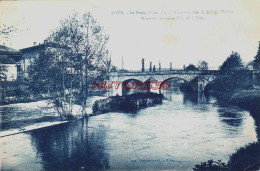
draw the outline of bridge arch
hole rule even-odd
[[[203,92],[207,93],[213,88],[214,88],[215,85],[213,84],[216,83],[216,79],[213,80],[209,81],[205,84],[205,85],[203,89]]]
[[[180,77],[170,77],[166,79],[161,82],[160,86],[159,90],[160,88],[160,93],[162,89],[163,90],[168,88],[164,86],[165,84],[171,80],[176,79],[174,80],[179,80],[184,81],[182,82],[187,84],[190,82],[185,79]],[[172,84],[168,85],[171,86],[171,85]]]

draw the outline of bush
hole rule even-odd
[[[221,160],[216,161],[212,160],[208,160],[207,162],[203,162],[200,164],[195,165],[195,168],[192,169],[195,171],[207,171],[216,170],[220,171],[225,170],[230,170],[229,164],[227,164],[223,162],[221,162]]]
[[[260,143],[253,143],[241,148],[237,150],[237,152],[231,155],[230,158],[229,163],[230,161],[230,166],[231,170],[239,171],[240,170],[258,170],[260,165]]]

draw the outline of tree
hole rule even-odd
[[[142,58],[142,72],[146,71],[145,70],[144,63],[144,58]]]
[[[86,115],[86,102],[88,95],[88,88],[92,83],[98,79],[104,79],[105,74],[109,69],[111,65],[111,58],[109,58],[106,46],[108,40],[108,36],[104,34],[103,29],[97,22],[90,13],[82,15],[74,14],[66,19],[62,20],[59,27],[49,36],[46,40],[48,46],[41,52],[33,67],[32,79],[34,82],[39,81],[37,85],[34,89],[39,89],[44,86],[44,90],[52,93],[55,98],[51,101],[62,120],[65,119],[69,119],[73,118],[72,111],[75,104],[81,105],[81,116]]]
[[[108,75],[109,73],[113,67],[112,65],[111,54],[110,55],[108,49],[104,54],[104,55],[101,59],[102,62],[104,67],[105,67],[104,71],[106,71],[102,74],[105,74],[102,76],[106,76],[108,79]]]
[[[153,70],[155,73],[156,69],[155,64],[153,67]]]
[[[196,66],[192,64],[190,64],[184,69],[187,71],[191,71],[198,70],[198,68],[196,68]]]
[[[0,65],[0,86],[1,84],[0,89],[0,94],[1,92],[0,99],[0,104],[4,103],[5,96],[6,92],[6,88],[7,76],[6,74],[7,70],[7,66],[5,65]]]
[[[6,44],[6,43],[11,41],[12,37],[14,37],[16,33],[21,32],[28,30],[30,29],[28,27],[23,20],[19,20],[19,23],[13,24],[5,24],[8,22],[3,22],[3,19],[2,22],[0,24],[0,44]]]
[[[199,61],[198,64],[198,69],[201,70],[208,70],[208,63],[205,61]]]
[[[150,62],[150,66],[149,70],[151,73],[152,69],[152,62]]]
[[[161,62],[159,60],[159,71],[161,71]]]
[[[255,72],[256,71],[260,71],[260,40],[259,43],[258,51],[255,57],[254,58],[253,64]]]
[[[220,67],[220,71],[223,73],[232,71],[236,70],[240,70],[244,68],[240,55],[236,52],[232,52],[231,54],[224,62]]]
[[[17,32],[17,27],[14,25],[9,25],[1,24],[0,27],[0,33],[1,41],[4,41],[5,39],[5,44],[8,40],[9,42],[12,37],[13,37],[15,32]]]
[[[113,72],[117,72],[118,71],[117,67],[112,65],[111,70],[109,71]]]
[[[221,93],[223,96],[223,94],[227,97],[231,96],[233,93],[237,91],[245,88],[249,86],[250,86],[250,79],[247,74],[242,71],[241,73],[242,68],[243,70],[245,69],[243,65],[243,63],[240,56],[237,52],[232,52],[230,56],[226,59],[220,67],[220,74],[213,85],[213,88],[218,92],[224,92],[226,93]]]
[[[172,62],[170,62],[170,71],[172,71]]]

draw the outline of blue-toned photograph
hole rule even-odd
[[[200,0],[105,0],[74,0],[62,1],[38,0],[34,1],[22,0],[13,1],[3,0],[0,4],[0,171],[42,171],[117,170],[156,171],[160,170],[175,171],[241,171],[260,170],[260,4],[260,0],[214,0],[210,1]]]

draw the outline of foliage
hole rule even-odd
[[[118,70],[116,66],[111,66],[110,72],[117,72]]]
[[[52,101],[53,106],[59,114],[62,120],[67,119],[71,119],[72,117],[73,106],[76,104],[81,106],[81,115],[86,116],[86,100],[88,96],[88,88],[93,81],[106,79],[107,75],[111,68],[111,59],[106,47],[108,36],[104,34],[103,29],[97,22],[90,13],[79,15],[75,13],[68,18],[61,21],[60,25],[46,40],[46,47],[41,51],[32,68],[31,79],[32,77],[32,89],[37,93],[41,92],[44,93],[52,93],[55,97]]]
[[[206,161],[208,162],[203,162],[200,164],[195,165],[195,168],[192,169],[195,171],[207,171],[216,170],[220,171],[225,170],[230,170],[229,168],[229,164],[227,164],[223,162],[221,162],[221,160],[216,161],[210,160]]]
[[[196,66],[192,64],[190,64],[184,69],[187,71],[191,71],[198,70],[198,68],[196,68]]]
[[[260,167],[260,144],[258,143],[253,143],[243,147],[239,148],[235,153],[231,155],[229,160],[231,169],[232,170],[236,171],[237,170],[258,170]]]
[[[104,54],[104,55],[101,59],[102,62],[104,67],[105,67],[105,73],[103,74],[105,74],[109,73],[112,69],[115,70],[116,70],[116,67],[112,65],[111,57],[111,53],[110,55],[108,49]]]
[[[232,52],[232,53],[224,62],[220,67],[220,71],[223,73],[227,73],[231,71],[244,69],[244,68],[241,57],[240,56],[237,52]]]
[[[250,72],[247,72],[247,71],[244,67],[241,59],[239,54],[236,52],[232,52],[232,53],[223,63],[220,67],[220,74],[217,79],[213,82],[212,88],[217,92],[221,92],[223,98],[223,95],[225,96],[224,98],[230,98],[230,96],[240,90],[251,87],[250,86],[251,80]]]
[[[1,103],[3,104],[7,104],[17,102],[25,102],[33,100],[34,97],[33,96],[30,92],[30,87],[28,79],[24,78],[22,78],[15,80],[11,81],[3,80],[0,82],[1,86]]]
[[[0,65],[0,81],[6,81],[7,77],[6,75],[7,67],[6,65]]]
[[[199,61],[198,64],[198,69],[201,70],[208,70],[208,63],[205,61]]]
[[[260,110],[260,90],[254,89],[245,89],[247,90],[242,90],[238,92],[233,94],[229,100],[230,103],[236,104],[250,111],[251,111],[251,116],[253,113],[253,111],[256,111],[258,114]]]

